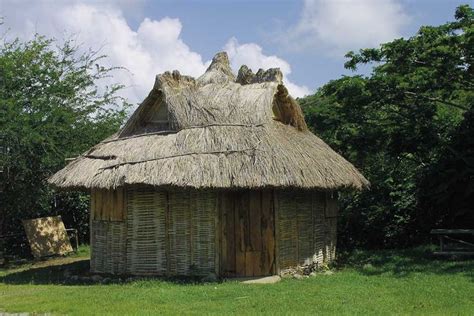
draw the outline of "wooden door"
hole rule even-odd
[[[220,196],[221,228],[221,274],[225,276],[260,276],[271,275],[275,273],[275,249],[274,226],[273,191],[239,191],[237,192],[223,192]]]

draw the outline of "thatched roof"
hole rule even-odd
[[[98,144],[69,164],[50,178],[50,183],[58,187],[71,188],[111,188],[132,184],[202,188],[253,188],[276,187],[318,189],[363,188],[369,184],[355,167],[308,130],[300,107],[289,95],[282,82],[282,75],[278,69],[260,70],[254,75],[245,65],[241,68],[236,79],[231,70],[226,53],[218,53],[206,73],[197,79],[180,75],[177,71],[158,75],[152,91],[121,130],[116,134]]]

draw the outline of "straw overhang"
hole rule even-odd
[[[214,59],[207,72],[197,80],[175,72],[159,75],[152,90],[121,131],[93,147],[50,178],[50,183],[59,187],[70,188],[114,188],[126,185],[140,184],[200,188],[278,188],[333,189],[350,188],[361,189],[368,186],[368,182],[355,167],[308,130],[300,107],[289,95],[281,80],[281,73],[276,69],[258,72],[254,76],[247,68],[240,71],[237,80],[231,73],[226,54],[219,53]],[[167,123],[163,125],[149,125],[150,117],[160,117],[160,109],[166,109]],[[167,126],[153,130],[150,126]]]

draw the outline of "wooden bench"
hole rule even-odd
[[[459,238],[462,236],[474,236],[474,229],[432,229],[431,232],[432,235],[437,235],[439,240],[440,250],[433,253],[436,255],[474,255],[474,243],[463,240]]]

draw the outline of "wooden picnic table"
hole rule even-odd
[[[437,235],[440,243],[440,247],[439,251],[434,252],[435,255],[474,255],[474,243],[463,240],[458,237],[463,235],[474,236],[474,229],[432,229],[431,232],[432,235]],[[453,244],[457,246],[453,247]]]

